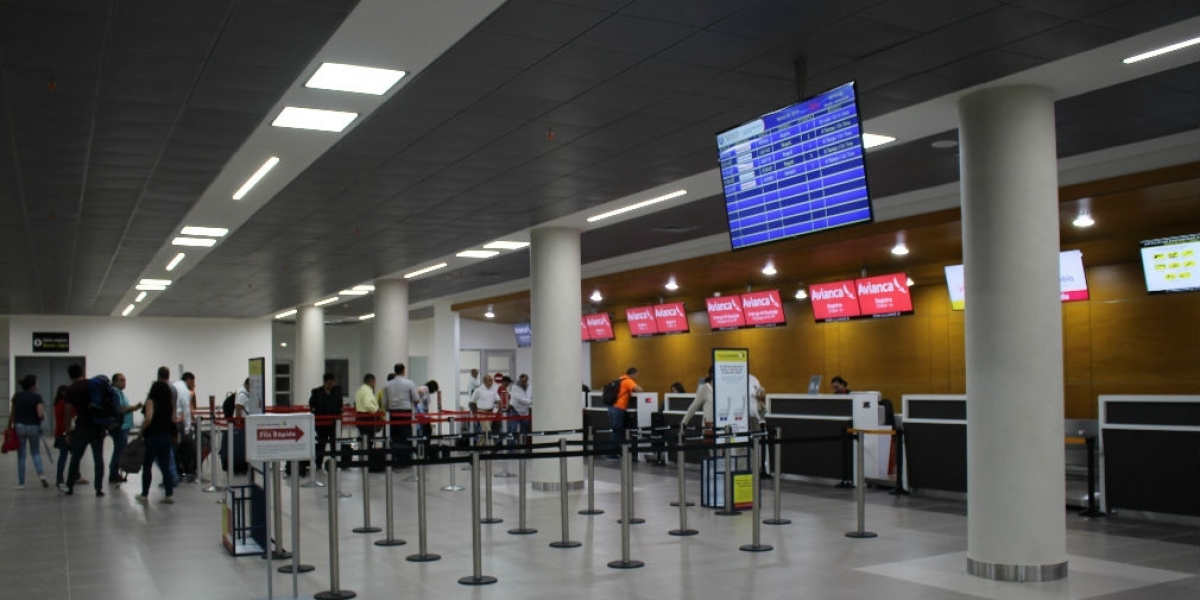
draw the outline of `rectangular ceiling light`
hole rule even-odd
[[[244,198],[259,181],[267,175],[280,161],[279,157],[272,156],[236,191],[232,197],[233,200],[240,200]]]
[[[136,290],[141,291],[163,291],[167,289],[167,287],[163,285],[138,284],[135,287]]]
[[[275,316],[276,319],[281,319],[296,315],[298,311],[296,309],[293,309],[280,313]]]
[[[363,321],[372,319],[376,316],[375,315],[374,313],[370,313],[368,314],[362,315],[357,318],[361,321]]]
[[[139,303],[144,300],[147,296],[149,292],[143,291],[141,291],[135,299],[136,300],[134,301]]]
[[[174,270],[186,256],[185,253],[179,253],[166,265],[166,271],[170,272]]]
[[[889,136],[863,132],[862,137],[863,145],[864,149],[868,149],[894,142],[897,138]]]
[[[383,95],[396,83],[406,75],[406,71],[367,67],[335,63],[323,63],[304,86],[310,88],[376,95]]]
[[[403,277],[406,279],[410,279],[431,272],[444,268],[449,264],[444,262],[443,262],[438,264],[405,274]]]
[[[1200,43],[1200,37],[1198,37],[1173,44],[1154,50],[1126,58],[1122,62],[1125,64],[1131,64],[1174,51],[1189,47]]]
[[[169,286],[172,282],[171,280],[161,279],[149,279],[145,278],[138,282],[143,285]]]
[[[510,241],[498,240],[482,246],[486,249],[513,250],[521,249],[530,246],[529,242]]]
[[[490,258],[499,254],[499,251],[489,250],[468,250],[457,253],[456,256],[462,258],[472,258],[483,259]]]
[[[229,231],[227,228],[188,226],[184,226],[181,231],[182,235],[195,236],[224,237]]]
[[[341,132],[357,117],[357,113],[316,109],[312,109],[287,106],[272,123],[273,126],[279,127],[331,132]]]
[[[127,316],[135,309],[135,305],[134,304],[130,304],[121,312],[122,316]]]
[[[364,290],[350,289],[342,290],[338,292],[339,295],[350,296],[361,296],[366,295],[370,292]]]
[[[353,290],[360,291],[371,292],[375,291],[375,286],[368,284],[363,284],[361,285],[357,285],[352,288]]]
[[[337,295],[314,303],[314,307],[319,307],[327,305],[336,302],[341,299]]]
[[[205,247],[211,247],[215,245],[216,240],[211,238],[177,237],[173,239],[172,244],[178,246]]]
[[[595,222],[652,205],[688,194],[686,190],[678,190],[673,192],[610,211],[587,218],[587,223]]]

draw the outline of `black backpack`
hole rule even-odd
[[[119,428],[123,419],[119,393],[111,384],[110,380],[105,375],[98,375],[88,380],[87,385],[90,400],[86,414],[81,416],[85,422],[111,429]]]
[[[235,417],[236,398],[236,394],[232,392],[229,392],[223,402],[222,409],[224,418],[228,419]]]
[[[605,406],[613,406],[618,400],[621,384],[621,378],[617,378],[604,385],[602,389],[602,401]]]

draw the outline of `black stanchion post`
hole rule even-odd
[[[741,511],[734,509],[733,489],[733,471],[732,466],[734,458],[731,446],[733,442],[732,427],[726,426],[724,430],[725,447],[723,449],[724,475],[723,487],[724,491],[724,508],[714,513],[719,516],[733,516],[740,515]]]
[[[1096,437],[1092,435],[1084,435],[1087,458],[1087,509],[1078,513],[1082,516],[1092,518],[1106,516],[1103,512],[1098,509],[1096,502]]]
[[[773,546],[761,543],[760,529],[761,499],[761,491],[759,485],[759,473],[761,456],[760,437],[756,435],[751,438],[751,453],[750,457],[752,478],[752,543],[740,546],[740,551],[755,552],[761,552],[773,550]]]
[[[608,562],[608,567],[618,569],[632,569],[644,566],[642,561],[630,559],[630,527],[632,520],[632,466],[631,448],[627,442],[621,445],[621,497],[622,503],[621,534],[622,552],[621,559]],[[628,442],[628,433],[625,441]]]
[[[896,486],[888,493],[894,495],[908,495],[909,493],[906,487],[905,476],[905,437],[903,429],[897,429],[895,434],[896,446]]]
[[[361,441],[364,452],[363,458],[364,462],[360,469],[362,481],[363,509],[363,514],[364,522],[363,526],[355,528],[352,531],[356,533],[376,533],[382,530],[378,527],[371,525],[370,504],[370,485],[369,470],[367,464],[370,451],[370,440],[366,435],[362,435]]]
[[[857,442],[856,446],[857,452],[855,458],[856,471],[855,476],[857,515],[857,530],[845,533],[846,537],[863,539],[877,537],[877,533],[865,531],[865,513],[864,440],[865,434],[861,431],[857,431],[853,434]]]
[[[782,450],[783,428],[776,428],[773,453],[774,458],[773,463],[774,474],[773,487],[773,517],[762,521],[764,524],[773,525],[785,525],[791,523],[790,519],[781,518],[781,501],[782,469],[781,465],[782,457]]]
[[[383,547],[398,546],[406,544],[406,540],[395,538],[394,533],[394,497],[392,464],[395,459],[395,452],[391,445],[385,440],[385,447],[388,459],[385,463],[385,517],[386,539],[374,541],[374,545]]]
[[[562,539],[559,541],[551,542],[548,546],[556,548],[573,548],[581,546],[581,542],[569,540],[567,469],[567,458],[565,454],[567,451],[567,442],[565,438],[560,438],[559,442],[560,498],[561,523]]]
[[[850,488],[854,487],[853,476],[850,472],[852,459],[853,447],[855,437],[844,430],[842,434],[842,450],[841,454],[842,476],[842,481],[838,483],[835,487],[840,488]]]
[[[579,510],[577,514],[588,515],[604,514],[604,510],[595,508],[595,453],[594,432],[593,428],[589,426],[584,430],[584,448],[588,450],[587,463],[587,468],[588,504],[586,509]]]
[[[526,516],[527,512],[526,498],[527,474],[527,460],[523,458],[518,460],[519,508],[519,527],[508,530],[508,534],[519,535],[535,534],[537,530],[527,526]],[[529,433],[523,433],[521,439],[523,445],[528,445],[529,441]]]
[[[355,591],[340,589],[340,567],[338,534],[339,530],[337,501],[338,497],[338,474],[335,458],[326,458],[324,465],[326,471],[329,491],[328,498],[328,513],[330,572],[330,590],[319,592],[313,595],[315,600],[346,600],[357,596]]]
[[[426,484],[425,445],[418,445],[417,450],[417,462],[415,467],[417,472],[418,533],[418,553],[407,556],[406,560],[410,562],[430,562],[439,560],[442,556],[427,552],[427,517],[426,494]]]
[[[487,460],[485,470],[485,516],[479,521],[483,524],[495,524],[503,522],[503,519],[499,518],[493,516],[493,466],[494,460]],[[490,431],[485,431],[484,438],[488,452],[494,456],[496,447],[495,442],[491,435]]]
[[[471,486],[472,540],[473,562],[473,575],[459,578],[458,583],[465,585],[485,585],[495,583],[499,580],[495,576],[482,575],[482,559],[481,536],[480,509],[479,472],[479,456],[477,451],[471,454],[470,470],[472,482]]]
[[[682,428],[678,433],[677,465],[678,502],[672,503],[679,507],[679,529],[669,531],[669,534],[675,536],[690,536],[699,534],[698,530],[688,528],[686,507],[694,504],[686,501],[685,473],[684,456],[685,456],[684,443],[684,432]]]

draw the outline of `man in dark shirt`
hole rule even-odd
[[[88,411],[91,400],[88,388],[88,382],[80,365],[72,363],[67,371],[72,382],[66,393],[67,411],[66,419],[69,424],[74,417],[74,423],[68,426],[65,433],[70,447],[70,459],[66,483],[59,487],[60,491],[69,495],[73,494],[73,487],[80,475],[80,463],[83,452],[90,448],[94,463],[94,484],[97,498],[105,495],[102,489],[104,473],[103,456],[103,441],[107,433],[105,427],[93,424]]]
[[[312,390],[309,401],[309,407],[316,416],[315,432],[317,445],[316,456],[318,469],[324,466],[324,457],[326,445],[330,447],[330,452],[336,455],[336,426],[334,419],[340,416],[342,411],[342,395],[334,373],[325,373],[323,377],[323,385]]]

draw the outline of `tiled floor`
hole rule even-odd
[[[470,492],[443,492],[451,466],[432,468],[429,483],[429,551],[443,555],[438,562],[410,563],[403,558],[418,551],[414,483],[395,478],[395,532],[410,543],[389,549],[372,544],[385,535],[350,533],[362,520],[361,481],[357,472],[344,472],[342,487],[353,496],[339,500],[341,585],[363,598],[630,599],[870,598],[905,599],[1155,599],[1200,598],[1200,536],[1195,528],[1118,518],[1087,520],[1069,515],[1067,537],[1072,573],[1068,581],[1043,584],[1013,584],[984,581],[965,575],[966,507],[961,501],[891,496],[879,490],[868,490],[867,525],[879,538],[855,541],[842,535],[855,527],[854,491],[787,482],[781,512],[794,523],[784,526],[761,526],[761,540],[776,549],[758,554],[737,549],[752,540],[752,516],[720,517],[701,507],[688,509],[689,524],[701,534],[683,539],[666,535],[678,526],[678,510],[668,505],[677,492],[674,471],[641,463],[637,468],[637,512],[647,523],[631,526],[631,558],[646,562],[640,570],[615,570],[606,564],[621,557],[618,471],[612,463],[597,466],[596,504],[607,513],[590,517],[575,514],[586,503],[586,492],[570,493],[570,538],[582,542],[581,548],[559,550],[547,546],[562,537],[557,493],[529,492],[529,524],[540,532],[520,537],[506,532],[517,525],[517,479],[494,479],[494,514],[505,522],[482,527],[482,573],[500,578],[495,586],[465,587],[457,579],[472,574]],[[0,599],[33,598],[50,600],[233,599],[267,597],[267,563],[256,556],[233,558],[221,546],[220,494],[202,493],[195,483],[179,489],[174,506],[157,503],[162,491],[156,489],[149,507],[136,504],[137,478],[97,500],[88,485],[77,487],[74,498],[32,486],[15,492],[15,457],[0,459],[0,511]],[[330,587],[325,489],[302,488],[302,555],[317,571],[299,576],[299,596],[308,597]],[[384,508],[382,475],[373,475],[373,524],[382,525]],[[291,576],[274,575],[274,597],[292,598]],[[689,493],[695,501],[699,482],[688,480]],[[467,473],[455,472],[460,483],[468,481]]]

